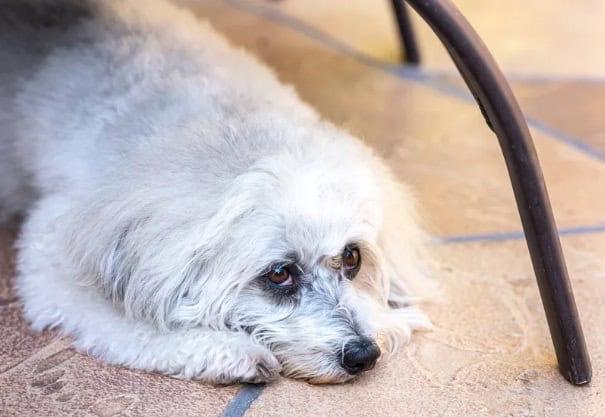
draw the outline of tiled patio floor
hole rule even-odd
[[[283,82],[293,84],[303,98],[314,106],[325,118],[363,138],[388,160],[402,180],[415,186],[429,231],[435,238],[431,248],[437,261],[436,275],[446,291],[446,301],[426,307],[435,323],[435,331],[419,335],[399,354],[356,382],[340,386],[316,386],[284,379],[258,390],[250,387],[213,387],[103,365],[68,349],[66,341],[53,339],[51,334],[33,335],[27,330],[10,287],[13,253],[9,246],[17,231],[3,229],[0,242],[0,415],[199,416],[350,416],[605,416],[605,102],[605,3],[599,0],[567,1],[554,5],[546,0],[497,2],[457,1],[512,79],[513,88],[527,116],[549,188],[594,367],[593,384],[578,389],[560,378],[504,164],[497,143],[441,47],[420,21],[416,21],[425,62],[418,70],[403,69],[395,62],[399,51],[387,1],[356,0],[314,1],[211,0],[182,2],[202,18],[207,18],[234,43],[252,52],[274,69]]]

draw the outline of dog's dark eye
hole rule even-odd
[[[343,253],[343,265],[344,269],[349,271],[354,270],[358,268],[360,264],[361,258],[359,250],[355,248],[346,247]]]
[[[277,285],[282,286],[289,286],[293,284],[293,280],[291,275],[287,267],[281,266],[275,268],[269,272],[266,276],[268,280]]]

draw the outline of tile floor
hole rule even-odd
[[[436,274],[448,296],[442,304],[427,306],[436,326],[434,332],[421,334],[395,358],[352,384],[321,387],[284,379],[263,388],[245,387],[217,388],[106,366],[70,350],[64,340],[55,340],[51,334],[35,335],[28,331],[10,288],[13,254],[10,245],[17,231],[4,229],[0,233],[0,415],[61,415],[322,416],[605,416],[605,120],[605,24],[605,3],[600,0],[545,2],[460,0],[456,2],[482,35],[507,74],[529,121],[549,189],[594,366],[593,384],[578,389],[560,378],[505,168],[496,141],[434,36],[416,19],[424,63],[418,70],[404,70],[397,64],[398,44],[387,1],[357,0],[310,1],[210,0],[181,2],[202,18],[207,18],[234,43],[250,51],[274,69],[283,82],[293,84],[303,98],[317,108],[324,117],[362,137],[387,159],[401,178],[416,188],[428,229],[436,237],[431,247],[437,261]]]

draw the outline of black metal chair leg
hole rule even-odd
[[[498,138],[506,163],[517,203],[557,358],[561,374],[572,383],[578,385],[590,382],[592,371],[557,231],[542,174],[531,136],[522,113],[504,77],[487,49],[471,26],[449,0],[406,0],[432,28],[447,49],[458,69],[475,98],[488,124]]]
[[[401,45],[403,49],[402,58],[406,64],[415,65],[420,64],[420,55],[417,43],[415,37],[411,20],[404,0],[391,0],[392,5],[400,37]]]

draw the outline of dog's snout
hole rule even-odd
[[[375,342],[368,338],[361,338],[353,342],[347,344],[341,357],[341,366],[350,374],[355,375],[373,368],[381,352],[379,348]]]

